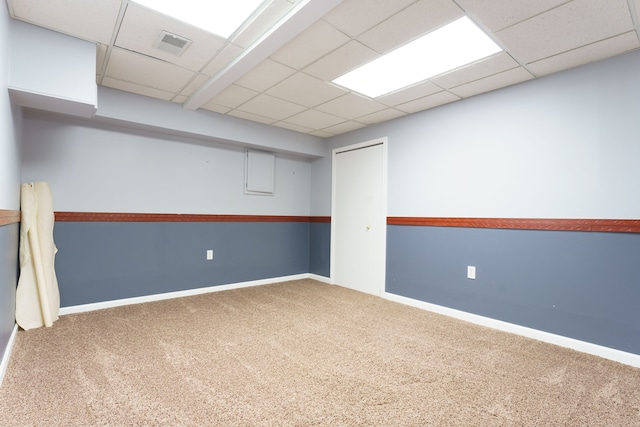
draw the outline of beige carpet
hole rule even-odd
[[[0,426],[480,426],[640,426],[640,370],[584,354],[447,318],[339,287],[304,280],[65,316],[48,329],[19,332],[0,396]]]

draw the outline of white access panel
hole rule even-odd
[[[256,194],[271,195],[274,193],[275,181],[275,153],[246,149],[245,176],[245,194]]]

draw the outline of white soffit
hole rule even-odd
[[[109,44],[111,40],[122,2],[118,0],[89,1],[85,0],[11,0],[10,5],[16,18],[79,38],[105,44]]]

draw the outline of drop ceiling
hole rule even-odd
[[[640,0],[266,0],[257,14],[226,40],[126,0],[6,0],[13,18],[96,43],[96,81],[100,85],[181,104],[190,109],[202,109],[322,137],[329,137],[346,132],[624,53],[640,47],[638,15]],[[331,83],[333,79],[459,17],[468,16],[502,47],[503,51],[488,58],[375,99],[368,98]],[[179,57],[153,47],[163,30],[193,41]]]

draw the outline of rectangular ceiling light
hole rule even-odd
[[[380,96],[414,84],[440,74],[447,72],[501,51],[502,49],[466,16],[419,38],[336,79],[332,82],[372,98]]]
[[[263,0],[243,0],[239,1],[219,0],[133,0],[137,3],[149,8],[227,39],[257,10]]]

